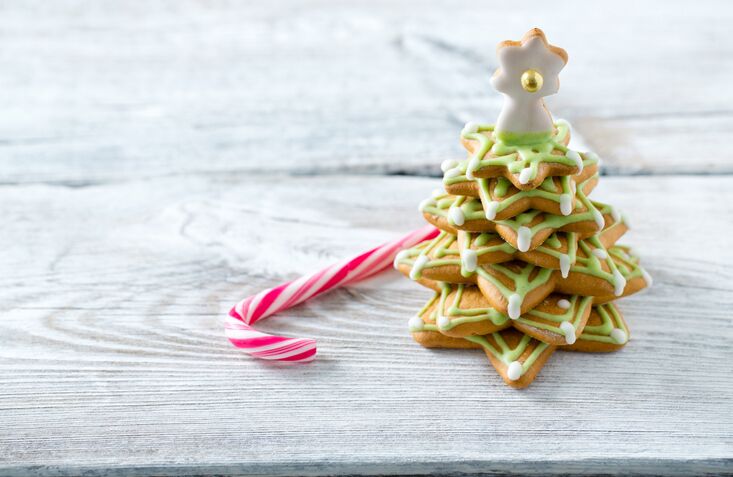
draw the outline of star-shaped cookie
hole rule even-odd
[[[541,245],[535,249],[527,252],[519,252],[494,232],[473,233],[458,231],[458,236],[443,231],[433,239],[425,241],[412,248],[401,251],[396,257],[394,262],[395,268],[414,279],[422,277],[433,280],[455,283],[473,283],[472,276],[480,265],[495,263],[501,263],[517,259],[545,268],[560,270],[563,277],[567,277],[573,264],[577,262],[578,238],[576,233],[555,232]],[[598,239],[604,248],[612,246],[628,229],[623,221],[609,223],[604,230],[598,234]]]
[[[424,347],[431,348],[470,349],[483,349],[494,367],[507,384],[516,388],[522,388],[527,386],[532,382],[556,347],[532,338],[512,328],[508,328],[482,336],[476,335],[460,338],[444,335],[438,331],[438,327],[428,316],[426,321],[422,322],[421,328],[413,328],[414,323],[410,323],[413,339]]]
[[[570,176],[559,176],[547,177],[537,188],[529,190],[520,190],[504,177],[469,180],[464,174],[445,179],[443,183],[446,193],[453,195],[459,195],[480,198],[485,212],[486,218],[490,220],[501,220],[513,217],[530,209],[534,209],[556,215],[569,215],[579,205],[576,196],[576,190],[578,186],[587,197],[598,182],[598,158],[584,160],[584,168],[581,174]]]
[[[611,206],[597,202],[590,201],[582,191],[578,189],[577,194],[579,205],[567,216],[547,214],[541,211],[532,209],[509,219],[501,220],[488,220],[480,200],[471,197],[443,194],[427,199],[420,204],[420,208],[426,220],[442,230],[455,234],[459,231],[478,232],[487,232],[496,231],[501,237],[515,248],[523,252],[538,248],[554,231],[572,232],[583,238],[591,236],[602,230],[607,224],[622,220],[621,215]]]
[[[628,326],[622,315],[614,303],[607,303],[594,306],[583,330],[574,344],[565,346],[561,349],[569,351],[596,352],[608,352],[615,351],[625,346],[630,338],[630,331]]]
[[[442,334],[452,337],[463,337],[475,335],[483,335],[499,331],[512,326],[534,338],[552,345],[563,345],[575,343],[585,325],[590,313],[593,298],[555,294],[549,296],[533,309],[514,320],[495,309],[475,286],[440,282],[440,290],[410,322],[412,331],[422,331],[424,323],[434,323]]]
[[[571,333],[570,328],[574,322],[576,340],[571,344],[563,344],[558,346],[541,341],[518,329],[519,320],[512,321],[514,328],[507,327],[484,335],[469,335],[464,338],[446,335],[436,323],[437,313],[425,313],[429,309],[434,309],[439,295],[435,295],[418,315],[410,320],[409,327],[415,341],[427,348],[466,349],[483,349],[493,366],[507,384],[516,388],[526,387],[533,381],[550,356],[556,349],[570,351],[593,352],[605,352],[618,350],[628,342],[630,331],[620,312],[614,304],[609,303],[590,307],[587,300],[580,297],[570,297],[576,302],[553,295],[556,307],[572,310],[568,315],[569,319],[561,321],[561,331]],[[561,314],[549,312],[549,324],[553,327]],[[545,314],[541,314],[540,319],[534,318],[539,325]],[[486,314],[485,307],[479,313]]]
[[[531,144],[508,144],[498,139],[493,125],[468,123],[461,133],[461,142],[470,155],[467,160],[453,167],[444,167],[444,181],[463,175],[467,179],[505,177],[519,190],[530,190],[539,187],[547,177],[576,175],[582,173],[584,166],[584,160],[597,163],[597,156],[592,153],[580,153],[566,147],[570,137],[569,124],[564,121],[558,121],[550,138],[543,142]]]
[[[627,247],[615,246],[606,249],[596,236],[586,241],[579,242],[576,263],[570,267],[567,277],[563,277],[561,271],[538,267],[525,262],[515,261],[498,264],[488,264],[477,268],[476,272],[465,280],[473,279],[492,307],[514,319],[535,307],[553,291],[559,293],[594,297],[594,303],[605,303],[618,297],[631,295],[651,285],[651,279],[647,272],[638,264],[638,258],[631,256]],[[436,291],[440,291],[439,282],[426,278],[411,271],[408,276],[419,283]],[[404,273],[406,269],[397,267]]]

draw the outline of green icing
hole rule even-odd
[[[555,232],[541,245],[534,251],[551,256],[561,261],[565,255],[570,272],[593,276],[601,279],[613,286],[617,296],[622,293],[627,281],[644,275],[643,268],[638,265],[638,258],[629,255],[623,247],[615,246],[607,249],[602,244],[598,235],[578,241],[575,233],[566,233],[568,248],[563,254],[562,244],[558,236],[559,232]],[[397,258],[396,263],[409,265],[413,270],[413,279],[419,279],[423,269],[445,266],[459,266],[463,276],[468,277],[475,274],[464,269],[459,250],[449,248],[456,240],[456,236],[442,231],[435,239],[406,250]],[[543,268],[531,282],[528,277],[534,265],[526,264],[521,273],[516,273],[496,263],[488,266],[506,275],[515,282],[516,290],[512,291],[501,282],[480,267],[475,272],[496,286],[506,298],[516,293],[523,299],[528,292],[547,281],[553,270]],[[516,253],[516,249],[506,242],[490,246],[486,245],[496,234],[486,232],[477,234],[467,232],[467,242],[466,247],[475,251],[477,255],[499,252],[510,254]],[[417,258],[425,255],[423,263],[415,269]],[[592,250],[600,250],[603,258],[594,254]],[[617,224],[609,226],[608,230]],[[582,250],[582,255],[576,252]]]
[[[578,246],[586,256],[578,256],[575,263],[571,268],[571,272],[575,272],[593,276],[604,280],[614,287],[616,296],[621,295],[627,281],[633,278],[643,276],[643,270],[638,264],[638,258],[629,256],[622,247],[616,246],[606,249],[600,241],[598,235],[578,242]],[[594,249],[606,252],[606,258],[600,258],[593,253]],[[602,267],[605,262],[608,272]]]
[[[619,344],[611,336],[611,332],[616,328],[623,330],[628,337],[629,331],[617,310],[612,304],[604,304],[595,306],[595,310],[601,318],[602,321],[600,325],[586,325],[581,334],[579,339],[590,341],[612,344]]]
[[[473,272],[466,271],[461,260],[460,251],[454,248],[450,248],[453,243],[456,242],[456,236],[443,231],[437,236],[429,242],[424,242],[404,251],[396,257],[395,263],[409,265],[413,271],[414,278],[419,279],[422,275],[422,270],[429,268],[435,268],[445,266],[457,266],[461,268],[462,275],[467,277],[473,275]],[[517,251],[509,244],[502,241],[501,243],[493,246],[485,246],[477,252],[477,255],[482,255],[488,253],[501,252],[512,254]],[[427,259],[416,269],[415,267],[417,260],[421,255]]]
[[[526,350],[533,340],[530,336],[524,334],[516,347],[512,348],[508,345],[499,332],[490,334],[498,346],[498,348],[493,346],[484,336],[467,336],[465,339],[480,345],[507,366],[518,359]],[[521,363],[523,371],[522,374],[527,371],[549,345],[545,343],[535,340],[538,344],[531,354]]]
[[[460,284],[456,285],[456,291],[452,303],[447,304],[448,298],[453,288],[450,284],[445,283],[441,283],[440,302],[433,315],[434,320],[437,322],[438,315],[443,311],[447,312],[447,316],[449,319],[449,325],[441,329],[448,330],[463,324],[484,321],[491,321],[495,325],[499,326],[505,324],[509,319],[507,316],[491,307],[462,309],[460,306],[466,285]]]
[[[488,243],[492,236],[496,235],[492,233],[481,233],[473,240],[473,234],[469,232],[465,232],[469,235],[468,239],[469,247],[472,241],[474,245],[478,247],[483,247]]]
[[[421,309],[418,313],[417,315],[418,317],[422,317],[438,298],[440,297],[440,293],[436,292],[435,292],[433,296]],[[422,326],[427,326],[427,323]]]
[[[578,222],[593,221],[599,225],[604,221],[603,214],[611,214],[612,210],[611,206],[589,200],[582,190],[589,178],[577,187],[576,198],[586,208],[584,212],[577,211],[578,206],[576,202],[576,211],[567,216],[550,214],[537,210],[531,210],[508,219],[490,221],[496,224],[508,227],[518,234],[520,227],[527,227],[530,231],[530,238],[540,231],[548,228],[559,229]],[[445,218],[453,225],[455,224],[449,212],[451,208],[458,208],[466,221],[479,220],[486,220],[482,202],[475,198],[463,196],[454,196],[447,194],[441,194],[422,208],[423,212]],[[534,219],[542,214],[542,218],[536,225],[528,226]],[[544,194],[544,191],[532,190],[540,194]]]
[[[617,269],[612,257],[603,246],[597,235],[585,240],[580,241],[578,245],[585,255],[584,257],[580,256],[576,258],[576,263],[571,267],[571,271],[592,275],[605,280],[610,283],[614,283],[613,271]],[[598,257],[593,253],[593,249],[598,249],[606,252],[607,258],[603,259]],[[604,262],[611,271],[607,272],[602,268]]]
[[[508,190],[512,183],[507,179],[503,177],[497,179],[496,184],[494,188],[494,195],[498,197],[503,197],[507,194]],[[488,193],[488,179],[479,179],[478,182],[482,190],[484,190]]]
[[[557,192],[557,189],[553,180],[549,178],[539,187],[535,189],[523,191],[517,191],[514,195],[504,198],[509,188],[499,185],[501,181],[497,181],[492,196],[501,200],[493,200],[490,192],[489,185],[489,179],[476,179],[478,186],[480,201],[485,209],[490,204],[495,204],[495,213],[499,213],[516,203],[527,198],[541,198],[552,201],[560,204],[562,195],[568,195],[573,196],[572,179],[568,176],[559,177],[561,192]],[[598,177],[597,173],[582,183],[584,185],[590,180]],[[509,183],[505,178],[504,182]]]
[[[543,144],[551,141],[553,135],[552,131],[544,132],[521,133],[504,131],[494,133],[499,143],[500,143],[506,147],[510,146],[534,146]]]
[[[462,138],[478,141],[478,146],[470,157],[459,164],[454,172],[446,176],[445,183],[453,183],[468,180],[471,173],[486,167],[504,166],[510,172],[515,174],[525,169],[529,168],[529,174],[526,178],[528,182],[536,178],[539,166],[543,163],[557,163],[572,167],[577,165],[576,160],[567,154],[579,154],[574,151],[570,151],[563,143],[569,133],[569,125],[565,122],[557,122],[556,130],[549,134],[545,133],[513,134],[509,137],[502,135],[497,136],[492,125],[480,125],[477,132],[462,132]],[[586,158],[593,163],[597,162],[595,155],[590,155]],[[554,151],[560,151],[566,155],[551,154]],[[485,157],[491,151],[491,157]],[[490,135],[482,134],[489,131]]]
[[[440,282],[441,292],[435,293],[433,297],[419,312],[417,316],[423,316],[436,300],[440,301],[431,315],[432,321],[437,322],[440,315],[445,312],[450,324],[437,329],[449,330],[463,324],[484,321],[490,321],[498,327],[510,321],[508,316],[489,306],[476,308],[461,308],[462,301],[466,286],[462,284],[453,285]],[[581,319],[588,307],[592,305],[593,297],[569,296],[570,307],[559,315],[540,311],[536,308],[526,313],[515,321],[562,335],[564,331],[558,326],[554,326],[543,323],[537,320],[544,320],[556,323],[569,322],[577,329]],[[448,304],[448,298],[455,289],[453,300]]]
[[[559,324],[566,321],[571,323],[576,330],[587,308],[592,305],[593,297],[587,297],[571,296],[569,299],[571,306],[563,313],[559,315],[540,311],[535,308],[521,316],[516,321],[541,329],[561,335],[565,334],[559,326],[548,325],[531,318],[543,319],[554,322]]]
[[[628,254],[625,247],[621,246],[616,246],[608,249],[609,255],[616,258],[615,263],[617,268],[627,281],[628,280],[644,276],[644,269],[640,266],[638,257]]]
[[[522,226],[529,227],[532,237],[538,232],[547,228],[559,229],[574,223],[586,221],[596,221],[598,216],[603,214],[597,209],[603,207],[603,205],[591,202],[582,191],[584,181],[578,188],[576,195],[577,199],[588,209],[584,212],[575,212],[566,216],[549,214],[536,210],[532,210],[518,215],[510,219],[500,220],[494,222],[511,228],[516,232]],[[543,214],[542,220],[538,223],[532,226],[528,224],[541,214]],[[536,191],[541,194],[547,194],[543,191]]]
[[[551,248],[555,248],[556,249],[561,247],[562,243],[559,238],[557,232],[555,232],[545,240],[544,244]],[[573,236],[577,234],[572,234]]]
[[[551,277],[554,270],[541,268],[530,264],[524,263],[519,272],[514,272],[505,266],[498,264],[487,265],[476,270],[479,276],[492,284],[509,302],[512,295],[518,295],[520,299],[520,306],[528,293],[546,283]],[[508,277],[514,283],[514,290],[507,287],[497,278],[486,271],[487,266],[488,267]],[[536,268],[538,271],[534,278],[530,279],[531,275]]]
[[[539,246],[533,251],[551,256],[560,260],[562,256],[568,256],[568,264],[575,263],[576,257],[578,239],[576,233],[568,232],[553,232],[545,241],[542,245]],[[486,252],[482,247],[493,237],[498,235],[491,232],[473,233],[475,232],[462,232],[468,237],[467,242],[469,247],[479,255]],[[561,234],[565,235],[568,246],[567,251],[563,252],[562,247],[562,243],[559,237]],[[506,253],[514,253],[517,251],[507,243],[514,251]],[[498,246],[492,246],[491,249],[494,249]]]
[[[466,232],[467,241],[466,248],[474,250],[478,256],[488,253],[499,252],[503,252],[509,254],[514,254],[517,250],[510,244],[502,240],[502,244],[492,245],[488,245],[489,241],[493,238],[501,237],[498,234],[486,232],[478,234]]]

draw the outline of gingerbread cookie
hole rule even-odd
[[[483,335],[467,335],[464,339],[447,335],[443,329],[435,323],[436,313],[429,313],[427,309],[434,309],[440,295],[436,294],[421,311],[422,316],[411,319],[409,326],[415,340],[422,345],[429,348],[464,349],[483,349],[496,369],[508,385],[519,388],[525,387],[532,382],[551,354],[556,349],[585,352],[608,352],[618,350],[629,341],[629,329],[618,309],[612,304],[599,305],[591,307],[587,298],[553,296],[544,309],[533,311],[531,315],[512,322],[514,330],[505,327]],[[552,341],[545,340],[546,334],[539,338],[524,331],[528,325],[535,333],[547,326],[546,330],[553,334]],[[485,314],[485,307],[478,314]]]
[[[628,342],[630,338],[630,330],[621,313],[615,304],[610,303],[594,306],[588,319],[586,324],[576,342],[563,347],[563,350],[571,351],[594,352],[610,352],[615,351],[625,346]]]
[[[480,198],[487,220],[501,220],[513,217],[528,210],[533,209],[556,215],[569,215],[578,206],[576,196],[577,184],[581,184],[581,189],[587,197],[598,183],[598,158],[592,161],[588,160],[584,161],[589,163],[579,175],[571,176],[547,177],[537,188],[523,191],[513,186],[510,181],[502,177],[490,179],[469,180],[463,175],[443,181],[447,194]]]
[[[508,385],[517,388],[523,388],[527,386],[533,381],[556,347],[537,340],[512,328],[508,328],[482,336],[473,335],[462,338],[448,336],[438,332],[438,327],[428,315],[426,322],[414,317],[410,322],[410,329],[414,340],[426,348],[465,349],[483,349],[493,366]]]
[[[550,135],[550,140],[540,144],[510,144],[497,138],[493,125],[468,123],[462,132],[460,141],[470,154],[464,168],[454,168],[446,170],[443,177],[448,179],[463,174],[469,179],[480,178],[505,177],[520,190],[530,190],[538,187],[547,177],[572,175],[581,173],[583,169],[583,155],[568,148],[567,143],[570,137],[568,123],[559,121],[555,130]]]
[[[536,377],[551,355],[555,351],[556,347],[535,339],[511,327],[502,331],[483,336],[469,336],[464,339],[481,346],[492,364],[507,385],[516,388],[523,388],[528,386]]]
[[[425,323],[434,323],[440,333],[450,337],[464,337],[474,335],[483,335],[496,332],[512,326],[530,336],[546,343],[556,345],[574,344],[581,333],[590,314],[593,298],[555,294],[549,296],[533,309],[514,320],[492,307],[490,303],[475,286],[461,284],[457,284],[439,283],[441,291],[434,296],[415,318],[419,328]]]
[[[528,252],[520,252],[502,239],[498,234],[490,232],[479,233],[459,232],[457,236],[442,231],[436,238],[419,244],[413,248],[402,251],[395,258],[395,268],[414,279],[423,277],[433,280],[455,283],[473,283],[471,276],[479,266],[494,263],[501,263],[517,259],[545,268],[560,270],[563,278],[567,278],[571,266],[577,262],[578,234],[558,232],[554,233],[540,247]],[[609,224],[598,236],[598,242],[605,248],[612,246],[627,230],[626,224],[620,221]]]
[[[606,249],[596,236],[585,242],[579,251],[576,263],[570,267],[568,275],[564,278],[561,271],[539,267],[522,261],[514,261],[498,264],[488,264],[477,268],[476,273],[464,278],[466,283],[473,279],[493,307],[514,319],[536,306],[553,291],[571,295],[593,296],[595,303],[605,303],[618,297],[631,295],[651,285],[651,279],[647,272],[638,264],[638,258],[631,256],[627,248],[616,246]],[[426,287],[440,291],[439,282],[425,277],[420,273],[415,273],[414,265],[409,272],[398,264],[398,269]],[[603,253],[594,253],[597,249]]]
[[[508,316],[492,308],[486,299],[476,287],[462,284],[454,285],[442,282],[439,284],[440,290],[418,316],[425,323],[435,323],[442,334],[452,337],[463,337],[471,335],[483,335],[501,330],[511,326],[511,321]]]
[[[408,326],[414,340],[422,346],[428,348],[465,349],[472,349],[481,348],[478,344],[459,337],[453,337],[439,332],[439,329],[435,321],[437,315],[428,311],[434,310],[440,297],[440,293],[436,293],[417,314],[409,320]]]
[[[395,257],[394,264],[395,268],[414,280],[424,277],[430,280],[443,281],[454,283],[475,283],[475,278],[471,277],[476,270],[478,261],[472,261],[473,252],[462,252],[456,235],[441,231],[438,236],[433,239],[423,242],[412,248],[402,251]],[[485,263],[499,263],[512,260],[517,252],[511,245],[503,241],[498,235],[494,234],[489,238],[489,234],[485,234],[482,242],[482,256]]]
[[[575,344],[584,329],[591,313],[593,297],[587,297],[552,294],[531,310],[517,318],[512,324],[515,328],[536,339],[552,345],[570,345]]]
[[[515,248],[524,252],[539,247],[554,231],[575,232],[581,238],[589,237],[602,230],[608,224],[622,219],[613,207],[588,200],[584,193],[578,189],[577,194],[579,205],[567,216],[549,214],[533,209],[506,220],[490,220],[486,218],[481,201],[471,197],[443,195],[427,199],[420,204],[420,208],[426,220],[442,230],[456,235],[459,231],[478,232],[495,231]]]

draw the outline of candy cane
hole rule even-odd
[[[429,224],[398,239],[384,244],[350,259],[339,262],[314,273],[266,290],[242,300],[231,309],[225,321],[225,334],[233,345],[258,358],[292,363],[312,361],[316,354],[316,340],[307,338],[290,338],[268,334],[257,331],[252,327],[256,322],[280,311],[290,308],[311,298],[341,286],[361,280],[377,273],[391,265],[397,253],[402,249],[411,247],[420,242],[435,237],[439,231]]]

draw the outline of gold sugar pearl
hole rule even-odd
[[[521,79],[521,83],[524,90],[531,93],[534,93],[541,89],[543,85],[543,78],[541,74],[537,71],[532,69],[528,69],[522,74]]]

